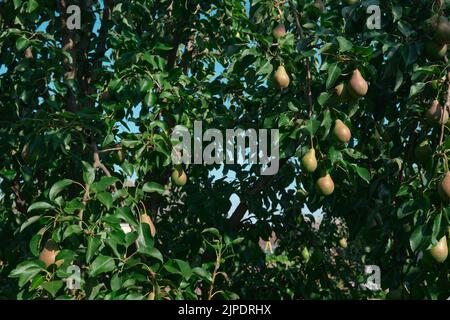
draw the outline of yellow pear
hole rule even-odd
[[[326,196],[331,195],[334,191],[334,183],[330,175],[328,174],[326,174],[326,175],[318,179],[316,183],[316,186],[318,190],[319,191],[324,195]]]
[[[172,180],[176,185],[180,186],[184,186],[187,182],[187,176],[183,169],[181,168],[175,168],[172,173]]]
[[[364,96],[367,94],[368,90],[368,84],[364,78],[362,76],[359,70],[360,69],[355,69],[351,78],[349,82],[348,89],[349,92],[351,96],[355,98],[359,98]]]
[[[428,110],[427,109],[426,118],[427,122],[431,125],[441,125],[447,123],[449,116],[447,109],[442,107],[438,100],[434,100],[432,104]]]
[[[282,23],[280,23],[274,28],[272,32],[273,36],[277,39],[285,36],[286,34],[286,29],[284,24]]]
[[[350,141],[351,137],[351,132],[349,128],[340,120],[339,119],[335,121],[335,126],[333,132],[334,135],[337,139],[338,140],[343,143],[347,143]]]
[[[339,241],[339,245],[343,248],[347,248],[348,245],[347,240],[346,238],[341,238]]]
[[[149,225],[150,231],[152,237],[155,237],[156,231],[156,229],[152,221],[152,220],[148,214],[144,214],[140,216],[140,221]]]
[[[302,165],[304,169],[308,172],[312,173],[313,172],[317,169],[317,161],[314,148],[312,148],[303,156],[302,161]]]
[[[450,202],[450,172],[447,172],[442,179],[438,184],[438,192],[442,200],[446,202]]]
[[[439,42],[443,44],[450,44],[450,23],[446,17],[442,16],[441,16],[437,22],[437,25],[435,33],[435,39]]]
[[[52,240],[51,239],[46,242],[46,243],[44,247],[39,256],[39,259],[45,263],[46,267],[51,266],[49,265],[55,264],[55,259],[59,252],[57,244]],[[63,262],[63,260],[58,260],[56,263],[57,266],[60,266]]]
[[[448,247],[447,240],[446,236],[443,236],[436,245],[431,248],[430,252],[432,256],[438,263],[442,263],[443,262],[447,259],[448,255]]]
[[[286,71],[284,66],[280,65],[276,71],[275,74],[275,78],[276,82],[280,88],[286,88],[289,86],[290,80],[288,75]]]
[[[303,260],[307,262],[310,258],[310,254],[308,249],[307,247],[303,247],[301,254],[303,259]]]

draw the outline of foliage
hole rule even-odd
[[[449,259],[440,265],[429,259],[428,249],[448,232],[450,211],[436,191],[436,183],[448,167],[446,154],[450,146],[447,126],[432,127],[422,119],[433,99],[447,99],[447,60],[429,60],[423,45],[433,37],[432,18],[449,12],[449,2],[422,0],[411,2],[366,0],[349,7],[339,1],[325,0],[326,12],[321,12],[311,1],[233,0],[211,1],[134,0],[72,1],[17,0],[0,2],[0,284],[0,298],[45,299],[197,299],[219,298],[332,299],[384,297],[387,292],[399,292],[409,298],[446,299],[449,295]],[[274,176],[260,176],[260,166],[220,165],[189,165],[184,168],[189,178],[187,184],[179,188],[171,182],[171,130],[180,123],[191,130],[195,120],[202,120],[204,128],[278,128],[280,132],[280,171]],[[333,94],[333,87],[348,79],[357,67],[369,84],[369,93],[362,99],[341,103]],[[379,265],[382,278],[382,292],[372,292],[358,285],[365,282],[364,265]],[[48,239],[53,239],[60,248],[56,261],[63,259],[63,265],[46,267],[37,257]],[[81,6],[81,30],[70,31],[66,25],[66,2]],[[339,144],[332,136],[333,122],[340,118],[352,131],[350,144]],[[327,171],[333,178],[336,190],[327,198],[317,193],[314,182]],[[314,144],[319,167],[313,174],[302,172],[299,160]],[[367,5],[379,5],[383,16],[381,29],[367,29]],[[67,289],[63,281],[68,277],[67,267],[73,264],[81,268],[81,289]],[[288,88],[281,90],[274,84],[273,73],[283,64],[291,80]],[[274,230],[279,246],[267,257],[258,244],[260,238],[267,240]],[[433,152],[421,163],[414,156],[415,146],[428,139]],[[323,220],[317,230],[314,216],[300,214],[305,209],[323,211]],[[275,40],[271,31],[280,21],[286,25],[287,35]],[[155,237],[140,216],[148,213],[156,229]],[[232,195],[238,195],[241,204],[230,212]],[[348,237],[348,248],[338,248],[341,237]],[[302,249],[309,249],[310,259],[302,258]],[[223,170],[224,176],[215,177],[210,173]],[[125,233],[123,223],[133,228]],[[299,12],[300,30],[295,22]],[[312,103],[307,98],[311,89]]]

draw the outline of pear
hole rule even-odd
[[[341,102],[344,102],[348,100],[349,99],[349,95],[347,87],[345,83],[341,83],[337,85],[334,90],[335,92],[335,94]]]
[[[326,174],[326,175],[320,178],[316,181],[316,186],[319,191],[324,195],[326,196],[331,195],[334,191],[334,183],[330,175],[328,174]]]
[[[176,185],[180,186],[184,186],[187,182],[187,176],[183,169],[181,167],[179,168],[175,168],[172,173],[172,180]]]
[[[317,161],[314,148],[311,148],[303,157],[301,163],[302,161],[302,165],[305,170],[310,173],[314,172],[317,168]]]
[[[438,192],[442,200],[446,202],[450,202],[450,172],[447,172],[442,179],[438,184]]]
[[[445,235],[444,235],[439,241],[436,245],[431,248],[430,252],[432,256],[438,263],[442,263],[443,262],[447,259],[448,255],[448,248],[447,239]]]
[[[309,251],[307,247],[303,247],[302,251],[301,252],[301,253],[303,260],[307,262],[310,259],[310,255]]]
[[[364,78],[362,76],[359,70],[360,69],[355,69],[351,78],[349,82],[348,89],[349,92],[351,96],[355,98],[359,98],[364,96],[367,94],[368,90],[368,84]]]
[[[348,245],[347,240],[346,238],[341,238],[339,241],[339,245],[343,248],[347,248]]]
[[[442,16],[441,16],[437,22],[437,25],[435,33],[435,39],[439,42],[443,44],[450,44],[450,23],[446,17]]]
[[[46,242],[46,243],[44,247],[39,256],[39,259],[45,263],[46,267],[47,267],[55,263],[55,259],[59,252],[57,244],[52,240],[51,239]],[[59,266],[63,263],[63,260],[58,260],[57,262],[56,260],[56,265]]]
[[[27,48],[26,49],[24,55],[26,59],[32,59],[34,58],[33,54],[32,49],[33,48],[29,47]]]
[[[333,132],[334,136],[338,139],[337,140],[343,143],[347,143],[349,142],[351,138],[351,134],[350,129],[339,119],[335,121],[335,126]]]
[[[283,23],[279,23],[273,30],[272,33],[274,37],[274,38],[278,39],[285,36],[286,34],[286,29],[284,24]]]
[[[428,110],[426,114],[426,118],[429,124],[432,125],[441,125],[447,123],[449,116],[448,111],[441,106],[439,102],[440,101],[434,100],[431,106]]]
[[[321,12],[325,11],[325,6],[322,0],[315,0],[314,4],[314,8],[315,7],[321,11],[323,11]]]
[[[434,41],[428,41],[430,42],[425,43],[425,52],[427,56],[430,60],[439,60],[446,56],[448,48],[447,44],[441,44]]]
[[[345,0],[344,2],[348,5],[350,5],[348,6],[352,5],[356,4],[360,2],[360,0]]]
[[[280,65],[276,71],[275,74],[275,78],[276,82],[280,88],[286,88],[289,86],[290,80],[288,75],[286,71],[284,66]]]
[[[156,233],[156,229],[152,221],[152,220],[148,214],[144,214],[140,216],[140,221],[149,225],[151,236],[154,237]]]
[[[430,157],[433,153],[433,152],[430,145],[428,140],[425,140],[415,147],[414,154],[415,157],[418,163],[425,163]]]

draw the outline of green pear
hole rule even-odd
[[[450,172],[447,172],[444,176],[438,183],[438,193],[443,201],[446,202],[450,202]]]

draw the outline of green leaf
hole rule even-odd
[[[76,198],[75,198],[68,202],[67,202],[64,208],[64,211],[68,213],[72,213],[76,211],[81,210],[85,208],[85,206],[80,199]]]
[[[96,195],[97,199],[104,205],[106,206],[108,210],[112,207],[113,202],[113,198],[111,193],[109,192],[101,192]]]
[[[63,240],[74,234],[79,234],[83,231],[82,230],[79,225],[69,225],[64,232],[63,236]]]
[[[102,255],[99,255],[93,262],[91,265],[89,273],[90,277],[95,277],[103,273],[110,272],[114,270],[116,266],[114,260],[114,258]]]
[[[46,228],[44,227],[36,234],[31,238],[29,245],[30,250],[33,255],[37,257],[39,255],[40,251],[40,246],[43,236],[45,232]]]
[[[328,69],[328,77],[326,83],[326,88],[327,90],[331,88],[335,83],[337,79],[341,76],[342,72],[342,71],[336,62],[335,64],[330,65]]]
[[[54,209],[54,206],[46,202],[40,201],[41,202],[36,202],[31,205],[28,209],[27,212],[30,212],[36,210],[43,210]]]
[[[30,46],[31,42],[27,39],[23,37],[21,37],[16,40],[16,48],[18,51],[22,51],[26,49],[26,48]]]
[[[135,218],[131,212],[130,208],[126,207],[121,207],[116,209],[114,215],[115,217],[125,221],[127,223],[134,227],[136,227],[138,226],[138,222],[137,218]]]
[[[99,181],[92,184],[92,190],[95,192],[100,192],[104,191],[110,186],[119,181],[119,179],[115,177],[113,177],[103,176]]]
[[[441,228],[442,214],[440,211],[440,213],[436,215],[433,222],[432,235],[432,240],[433,244],[436,244],[439,239],[438,238],[439,234],[440,235]],[[434,242],[435,240],[436,242],[436,243]]]
[[[49,197],[51,201],[54,201],[57,195],[68,186],[72,184],[73,182],[72,180],[68,179],[63,179],[53,184],[49,192]]]
[[[411,248],[414,252],[418,250],[421,246],[423,241],[424,235],[424,225],[420,225],[416,227],[416,228],[413,232],[410,237],[410,244]]]
[[[218,229],[212,227],[210,228],[205,229],[201,232],[202,234],[206,233],[210,233],[214,235],[219,238],[220,238],[220,233]]]
[[[90,236],[87,240],[86,259],[87,262],[89,263],[94,256],[97,252],[100,247],[102,242],[101,241],[99,238]]]
[[[121,288],[122,284],[121,277],[120,278],[119,273],[115,273],[111,279],[110,286],[111,284],[111,289],[114,291],[119,291]]]
[[[25,284],[40,272],[43,270],[43,269],[39,263],[35,261],[25,261],[16,266],[16,268],[11,271],[9,275],[9,277],[14,278],[19,278],[19,287],[21,287]]]
[[[418,82],[414,84],[413,84],[410,89],[409,98],[410,98],[420,93],[424,90],[426,84],[422,82]]]
[[[338,40],[339,46],[339,50],[340,52],[344,52],[348,51],[353,48],[353,46],[351,42],[345,38],[341,36],[337,36],[336,39]]]
[[[45,282],[41,284],[41,285],[43,289],[44,289],[52,295],[52,297],[55,297],[57,293],[63,286],[63,281],[61,280],[53,280],[55,281]]]
[[[160,251],[154,247],[150,248],[144,247],[146,248],[139,248],[138,252],[154,258],[158,260],[162,263],[163,263],[163,257]]]
[[[39,216],[33,216],[27,219],[27,221],[22,224],[20,228],[20,232],[21,232],[30,225],[34,223],[40,219],[41,218],[40,214]]]
[[[356,165],[352,164],[352,166],[355,170],[355,171],[365,182],[370,183],[371,177],[370,173],[366,168],[360,167]]]
[[[83,161],[82,163],[84,168],[83,173],[83,180],[89,187],[95,180],[95,170],[92,165],[87,162]]]
[[[154,182],[148,182],[146,183],[145,183],[142,189],[145,192],[151,193],[154,192],[162,193],[164,192],[164,188],[161,184]]]
[[[35,0],[28,0],[28,7],[27,11],[30,13],[31,13],[36,10],[39,6],[39,3]]]

